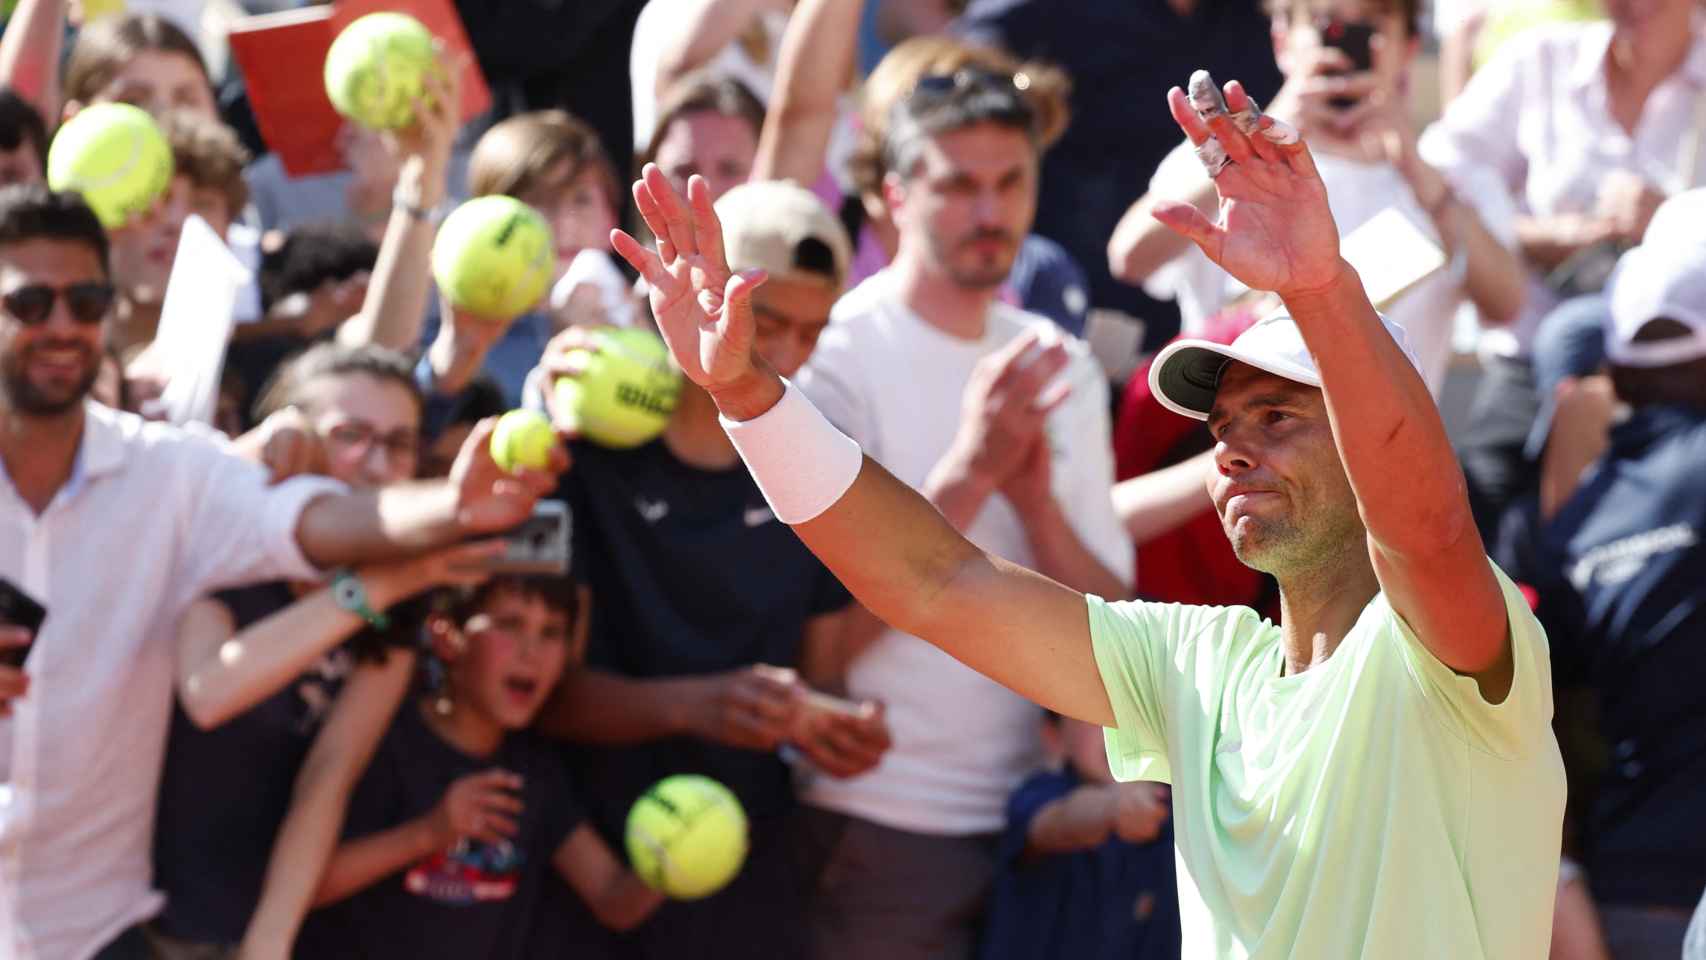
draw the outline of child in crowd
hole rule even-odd
[[[495,125],[479,139],[469,160],[468,183],[472,196],[500,194],[515,197],[539,211],[552,228],[559,280],[583,250],[609,256],[609,240],[621,203],[616,173],[594,130],[561,109],[518,114]],[[423,342],[427,345],[422,381],[429,394],[428,437],[443,424],[437,412],[453,410],[454,400],[482,370],[499,386],[509,406],[519,406],[524,380],[563,321],[541,308],[514,318],[476,317],[441,302],[437,316],[429,317]],[[602,317],[587,317],[581,323],[603,322]]]
[[[986,960],[1176,960],[1180,955],[1180,932],[1167,787],[1151,782],[1116,783],[1110,773],[1100,728],[1053,714],[1044,734],[1061,761],[1060,769],[1035,773],[1014,792],[1008,806],[1009,825],[1001,841],[1001,863],[980,957]]]
[[[309,917],[300,956],[494,958],[529,956],[530,922],[550,871],[555,869],[606,927],[631,929],[663,901],[626,868],[583,817],[555,750],[528,730],[567,663],[579,656],[570,639],[577,594],[565,578],[503,575],[478,588],[443,595],[427,626],[439,684],[399,713],[354,792],[341,843],[322,880],[317,901],[337,906]]]

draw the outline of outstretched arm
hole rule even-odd
[[[930,641],[978,671],[1055,711],[1107,727],[1115,721],[1093,657],[1084,596],[982,551],[961,536],[926,499],[866,458],[849,488],[826,510],[793,526],[797,534],[867,608],[889,624]],[[749,421],[772,409],[784,395],[784,382],[754,354],[750,297],[763,275],[731,275],[723,253],[721,231],[703,179],[689,181],[689,204],[675,194],[656,166],[649,165],[633,191],[640,211],[658,239],[655,251],[617,230],[612,244],[649,280],[654,313],[680,367],[711,394],[727,421]],[[816,422],[837,442],[846,442],[819,417]],[[797,395],[792,403],[810,405]]]
[[[1432,399],[1412,362],[1385,328],[1351,267],[1341,257],[1325,190],[1306,145],[1288,127],[1258,113],[1235,80],[1222,93],[1204,71],[1192,77],[1190,97],[1176,87],[1168,94],[1171,111],[1213,173],[1220,198],[1218,223],[1186,204],[1161,205],[1155,215],[1197,244],[1208,257],[1252,288],[1279,293],[1316,360],[1336,444],[1366,527],[1374,569],[1393,606],[1441,663],[1477,679],[1486,699],[1502,701],[1512,673],[1504,599],[1470,514],[1464,480]]]

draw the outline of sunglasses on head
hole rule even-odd
[[[928,74],[918,80],[911,94],[912,98],[941,98],[976,90],[1011,91],[1022,93],[1030,89],[1031,81],[1029,75],[1021,71],[1008,76],[975,66],[967,66],[949,73]]]
[[[111,284],[100,282],[84,282],[57,288],[39,283],[18,287],[0,294],[0,304],[8,314],[27,326],[40,325],[48,320],[59,297],[63,296],[73,319],[79,324],[94,325],[102,322],[115,299],[115,289]]]

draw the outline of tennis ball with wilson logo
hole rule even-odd
[[[655,438],[666,426],[678,402],[682,376],[672,362],[667,347],[657,334],[641,328],[600,328],[592,333],[598,348],[586,355],[582,372],[572,377],[560,377],[555,384],[556,407],[564,428],[602,446],[618,449],[634,448]]]
[[[556,271],[555,246],[550,227],[539,213],[520,201],[502,194],[474,198],[457,207],[439,227],[430,258],[436,283],[452,305],[481,317],[507,321],[532,309],[542,298]]]

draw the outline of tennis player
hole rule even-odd
[[[1286,307],[1227,346],[1187,341],[1170,346],[1153,365],[1154,392],[1174,411],[1206,421],[1215,441],[1215,467],[1205,482],[1239,559],[1279,580],[1282,623],[1270,624],[1249,609],[1103,602],[986,554],[958,534],[923,498],[869,459],[754,354],[750,294],[763,275],[728,273],[706,185],[696,177],[684,202],[650,166],[633,193],[658,242],[653,250],[618,232],[614,245],[651,283],[652,306],[678,363],[716,399],[727,430],[775,511],[873,612],[1049,709],[1105,727],[1110,763],[1119,777],[1172,783],[1185,957],[1541,960],[1547,955],[1566,788],[1552,730],[1547,639],[1513,584],[1484,554],[1447,435],[1399,330],[1381,319],[1345,259],[1312,156],[1293,128],[1262,114],[1236,81],[1220,88],[1200,70],[1168,103],[1219,188],[1218,223],[1185,205],[1162,206],[1155,215],[1249,287],[1277,292]]]

